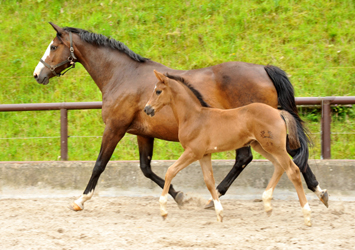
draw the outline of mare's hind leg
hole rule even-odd
[[[142,171],[145,176],[153,181],[162,188],[164,187],[164,180],[158,176],[152,171],[151,166],[151,161],[153,153],[154,139],[154,138],[149,137],[137,136],[138,145],[139,149],[140,163],[140,167]],[[182,205],[184,195],[183,192],[178,192],[174,190],[173,185],[170,185],[169,192],[169,193],[179,205]]]
[[[84,203],[92,197],[99,178],[101,174],[105,169],[106,166],[112,155],[117,144],[122,138],[126,132],[126,128],[122,127],[118,129],[113,128],[108,125],[106,125],[103,136],[102,141],[100,152],[95,164],[91,177],[83,194],[80,198],[74,201],[69,207],[71,210],[78,211],[83,210],[84,206]]]
[[[307,185],[308,189],[315,193],[322,203],[327,207],[328,207],[328,193],[326,189],[322,190],[320,187],[318,182],[316,178],[308,164],[307,163],[306,171],[304,172],[302,172],[302,174]],[[293,157],[294,157],[297,151],[298,150],[293,150],[288,147],[288,143],[287,145],[287,150],[289,154]]]
[[[236,159],[235,163],[233,167],[227,175],[217,187],[217,190],[219,197],[225,195],[225,194],[235,180],[239,175],[252,160],[253,158],[250,147],[244,147],[237,150],[236,151]],[[212,199],[210,199],[205,206],[205,209],[212,208],[213,208],[214,204]]]
[[[262,196],[264,207],[265,210],[268,216],[270,216],[272,212],[273,207],[272,209],[271,202],[273,193],[277,184],[282,176],[284,172],[284,169],[279,166],[276,162],[275,158],[270,154],[264,150],[258,142],[255,141],[251,143],[253,149],[272,162],[274,166],[274,172]]]
[[[207,154],[200,160],[199,160],[202,170],[205,183],[207,187],[211,194],[213,200],[216,213],[217,217],[217,221],[222,222],[223,220],[223,208],[219,200],[218,193],[217,195],[217,191],[215,188],[215,180],[213,175],[213,171],[211,159],[211,154]]]

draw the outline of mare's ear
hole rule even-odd
[[[56,30],[58,35],[60,36],[65,32],[64,29],[55,24],[51,22],[48,23],[55,29],[53,30]]]
[[[155,70],[154,69],[154,73],[157,78],[160,82],[164,83],[164,79],[167,77],[165,76],[161,73]]]

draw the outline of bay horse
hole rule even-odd
[[[183,169],[195,161],[200,162],[205,183],[212,196],[218,221],[223,221],[223,209],[216,190],[211,160],[212,153],[238,149],[249,145],[258,152],[273,163],[275,169],[272,177],[263,195],[264,208],[270,216],[272,210],[271,201],[273,192],[284,171],[296,188],[304,216],[304,221],[307,226],[311,226],[311,211],[304,192],[300,175],[300,170],[290,158],[287,152],[286,141],[288,141],[291,149],[296,149],[302,147],[298,138],[297,125],[293,116],[285,110],[280,111],[265,104],[259,103],[254,103],[238,108],[225,110],[209,107],[203,99],[202,95],[195,89],[182,77],[161,73],[154,71],[158,81],[151,96],[144,109],[145,114],[153,117],[165,106],[170,106],[178,124],[178,138],[185,151],[174,164],[168,168],[165,177],[165,184],[159,201],[161,216],[165,219],[168,214],[166,206],[168,192],[172,179]],[[300,155],[304,151],[298,151]]]
[[[314,192],[323,203],[328,207],[328,196],[327,191],[321,189],[316,178],[307,164],[308,154],[307,137],[303,130],[303,124],[296,107],[293,88],[284,71],[274,66],[266,66],[240,62],[228,62],[206,68],[190,70],[175,70],[136,54],[121,42],[115,40],[102,35],[71,27],[62,28],[50,22],[57,35],[51,42],[34,71],[33,75],[37,82],[44,85],[48,84],[51,77],[63,75],[68,70],[75,66],[75,63],[81,63],[90,75],[102,93],[102,116],[105,126],[100,151],[90,179],[81,197],[72,204],[71,208],[76,211],[82,210],[85,202],[92,197],[99,178],[111,157],[117,144],[126,133],[137,135],[141,170],[145,176],[163,188],[164,180],[155,174],[151,168],[154,138],[172,141],[178,141],[178,128],[177,123],[169,107],[163,108],[155,119],[148,119],[142,110],[149,98],[148,91],[155,85],[156,79],[153,73],[153,69],[181,76],[193,84],[194,88],[198,89],[212,107],[226,109],[235,108],[255,102],[265,103],[275,108],[279,106],[290,113],[295,117],[299,131],[300,142],[305,153],[305,158],[297,158],[297,152],[302,149],[289,150],[290,156],[295,156],[294,160],[300,168],[309,189]],[[220,196],[224,195],[232,183],[251,161],[253,157],[249,146],[237,150],[236,160],[234,166],[222,182],[217,186],[217,191]],[[171,184],[169,193],[179,205],[183,203],[183,192],[176,191]],[[214,206],[212,200],[206,207]]]

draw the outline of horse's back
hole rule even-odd
[[[228,62],[209,67],[200,69],[187,71],[183,73],[183,76],[202,93],[207,103],[213,107],[228,109],[247,105],[251,103],[258,102],[264,103],[273,107],[277,107],[278,103],[276,90],[273,83],[266,72],[263,65],[254,64],[242,62]]]

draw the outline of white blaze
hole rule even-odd
[[[43,63],[41,62],[39,62],[35,69],[33,74],[38,76],[43,68],[45,67]],[[42,58],[43,61],[45,61],[45,59],[49,56],[50,52],[50,48],[53,43],[53,41],[51,41],[51,42],[47,48]]]

